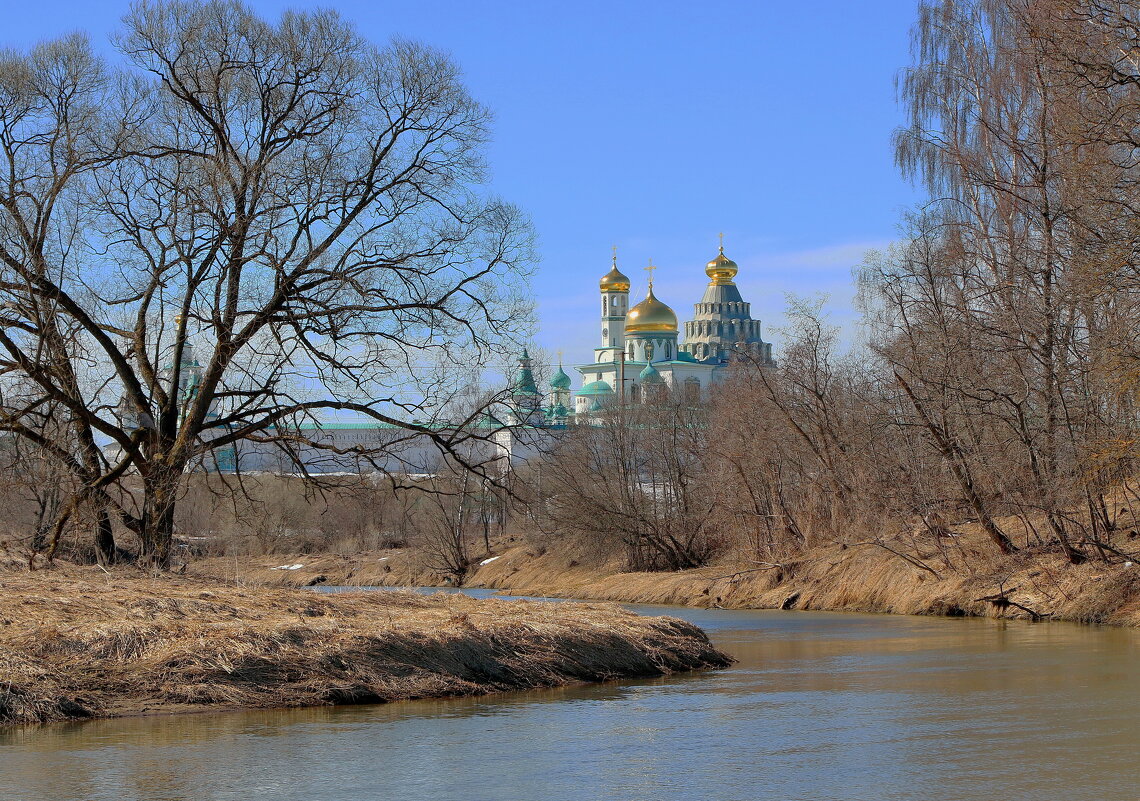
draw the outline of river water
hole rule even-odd
[[[446,701],[418,701],[376,706],[208,714],[101,721],[25,728],[0,733],[0,801],[142,801],[405,799],[409,801],[657,801],[666,799],[818,801],[1086,799],[1140,799],[1139,632],[1061,624],[792,612],[694,610],[669,607],[632,607],[641,612],[682,616],[705,628],[716,644],[739,659],[732,669],[649,680]]]

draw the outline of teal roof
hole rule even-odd
[[[563,404],[559,403],[553,410],[553,417],[563,417],[567,416],[568,412],[566,408]]]
[[[569,389],[571,385],[571,379],[564,371],[560,364],[550,383],[551,388],[558,389]]]
[[[612,387],[605,381],[594,381],[583,386],[577,393],[580,396],[588,396],[611,395],[614,391]]]
[[[485,412],[478,421],[477,427],[481,428],[496,429],[505,427],[503,423],[490,412]]]
[[[596,397],[591,404],[589,408],[589,412],[594,412],[601,411],[603,408],[599,400]]]
[[[676,361],[679,361],[696,363],[697,361],[694,356],[690,353],[686,351],[678,352]]]
[[[518,358],[519,364],[519,368],[516,377],[512,384],[512,395],[517,396],[534,396],[539,394],[530,365],[530,358],[525,346]]]
[[[538,392],[531,369],[527,368],[521,368],[518,373],[513,389],[513,394],[517,396],[522,395],[537,395]]]
[[[400,426],[380,421],[370,422],[348,422],[326,421],[326,422],[306,420],[295,424],[297,430],[356,430],[400,428]],[[284,426],[287,428],[295,426]]]
[[[639,381],[643,383],[663,383],[664,380],[653,364],[649,364],[639,373]]]

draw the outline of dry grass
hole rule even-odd
[[[548,604],[401,593],[313,593],[265,587],[238,587],[198,579],[133,577],[65,567],[33,574],[12,569],[0,573],[0,724],[215,707],[273,707],[370,702],[535,688],[728,665],[730,659],[714,649],[699,628],[672,618],[644,618],[610,605]]]
[[[385,551],[354,553],[350,555],[336,554],[300,554],[208,557],[194,560],[188,566],[187,573],[191,576],[200,576],[235,583],[293,587],[311,586],[315,583],[342,586],[376,586],[395,587],[432,586],[440,584],[441,577],[424,566],[421,553],[411,549],[397,549]],[[296,565],[301,567],[290,570],[280,568]]]
[[[614,564],[600,568],[574,565],[558,553],[536,555],[522,546],[504,550],[500,558],[475,572],[470,585],[497,588],[519,593],[625,602],[733,608],[775,608],[853,611],[921,615],[969,615],[1028,619],[1034,616],[1014,605],[1002,606],[981,599],[1006,591],[1009,600],[1050,619],[1140,627],[1140,562],[1132,566],[1094,562],[1072,566],[1052,550],[1027,550],[1009,558],[991,551],[979,539],[965,543],[970,561],[946,566],[931,558],[934,572],[920,568],[875,545],[845,546],[837,544],[817,547],[778,567],[757,568],[754,563],[729,563],[677,573],[622,573]],[[914,547],[910,541],[893,545],[900,551]]]
[[[628,573],[621,571],[619,555],[607,563],[578,564],[569,548],[547,543],[502,541],[496,545],[496,558],[470,575],[468,585],[534,595],[625,602],[735,608],[776,608],[853,611],[926,615],[958,615],[1033,618],[1031,611],[1055,620],[1140,626],[1140,558],[1132,565],[1095,561],[1071,566],[1050,547],[1031,547],[1023,524],[1012,518],[999,521],[1023,548],[1013,556],[1000,555],[975,523],[955,526],[955,537],[938,539],[928,532],[912,532],[882,543],[898,553],[873,544],[874,537],[853,532],[851,544],[822,544],[777,567],[732,560],[708,568],[672,573]],[[327,555],[203,561],[192,565],[190,570],[230,579],[302,585],[324,575],[330,583],[396,585],[439,584],[440,577],[427,572],[413,549],[346,556]],[[1123,532],[1140,527],[1121,496],[1110,508]],[[275,571],[270,568],[291,562],[305,564],[298,571]],[[1130,531],[1118,546],[1134,548],[1140,537]],[[1011,603],[1003,606],[984,599],[1004,592]]]

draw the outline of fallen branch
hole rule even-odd
[[[1037,621],[1049,616],[1050,613],[1040,613],[1013,600],[1008,597],[1010,593],[1015,592],[1018,588],[1007,590],[1001,589],[998,594],[982,597],[973,600],[976,602],[988,602],[996,608],[1004,611],[1011,606],[1019,609],[1029,614],[1032,620]]]

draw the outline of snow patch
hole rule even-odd
[[[494,556],[479,562],[480,566],[486,565],[502,557],[500,556]]]
[[[293,564],[291,565],[284,565],[271,568],[269,569],[278,570],[295,570],[300,569],[305,566],[302,564]]]

